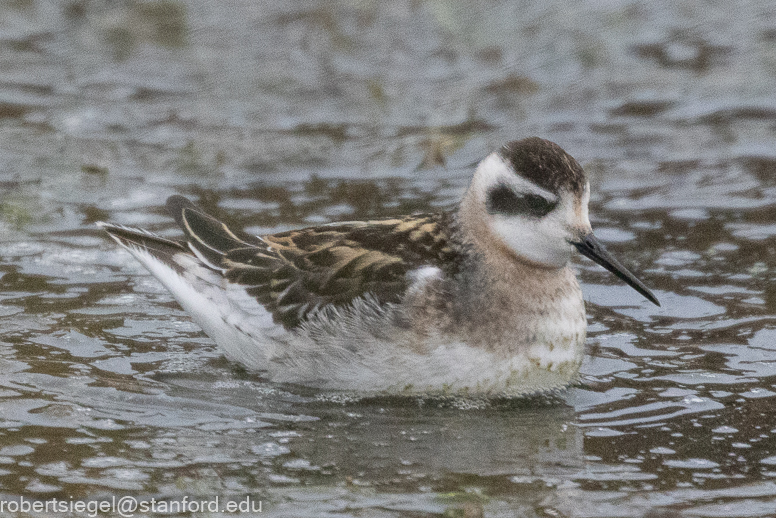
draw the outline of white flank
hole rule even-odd
[[[256,300],[251,298],[241,289],[229,289],[229,283],[219,274],[202,265],[196,257],[182,253],[175,255],[174,259],[185,271],[182,276],[174,269],[158,259],[142,247],[121,244],[156,278],[163,284],[191,317],[222,349],[227,357],[244,365],[252,370],[263,371],[267,364],[267,355],[273,347],[273,338],[284,335],[283,327],[272,322],[272,317]]]

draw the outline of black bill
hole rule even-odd
[[[582,254],[591,259],[611,272],[620,279],[640,293],[657,306],[660,306],[659,301],[649,289],[611,255],[592,233],[585,235],[581,241],[577,242],[571,242],[578,250]]]

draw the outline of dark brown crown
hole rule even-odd
[[[566,191],[580,196],[584,189],[587,181],[585,172],[576,160],[555,143],[538,137],[531,137],[524,139],[507,143],[499,150],[499,154],[506,162],[511,164],[514,169],[518,174],[540,187],[555,194]]]

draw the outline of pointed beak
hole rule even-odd
[[[644,296],[655,305],[660,306],[659,302],[653,293],[638,279],[613,257],[605,248],[602,244],[592,233],[588,233],[579,241],[570,241],[580,253],[591,259],[611,272],[620,279]]]

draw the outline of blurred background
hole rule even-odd
[[[776,291],[773,286],[776,242],[776,12],[768,1],[504,1],[402,0],[394,1],[0,0],[0,499],[104,499],[116,494],[170,500],[191,496],[261,500],[267,516],[767,517],[776,511],[776,388]],[[578,384],[555,395],[510,400],[364,398],[272,385],[226,361],[158,283],[93,225],[99,219],[179,235],[162,205],[169,194],[184,194],[235,226],[257,234],[339,220],[454,209],[478,161],[506,141],[535,135],[555,141],[580,161],[591,177],[591,219],[598,237],[661,298],[658,309],[589,260],[578,260],[590,322],[588,352]]]

